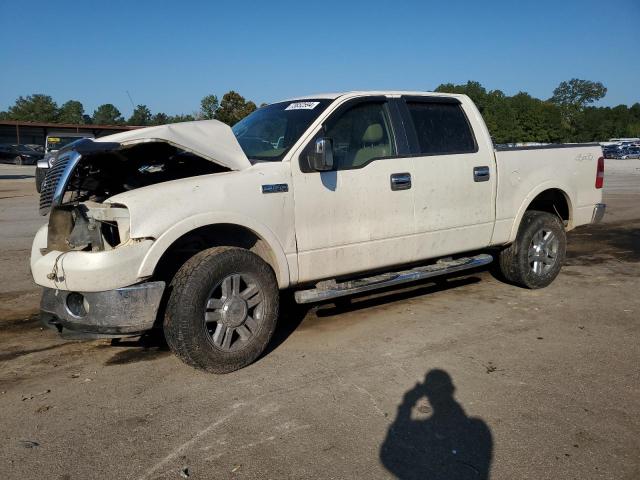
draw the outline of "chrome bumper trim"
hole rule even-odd
[[[49,325],[57,327],[60,332],[67,330],[79,333],[112,335],[140,333],[149,330],[153,327],[165,286],[165,282],[148,282],[113,290],[98,292],[74,292],[44,288],[41,303],[41,308],[43,319],[48,317]],[[81,299],[83,313],[78,314],[78,308],[70,308],[70,302],[68,296],[74,294],[73,300]]]

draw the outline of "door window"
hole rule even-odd
[[[335,119],[329,121],[324,135],[332,140],[334,164],[337,170],[357,168],[362,167],[374,159],[394,156],[396,152],[391,131],[389,117],[386,111],[385,103],[359,103],[348,110]]]
[[[414,124],[420,149],[420,153],[425,155],[473,153],[477,151],[476,143],[470,126],[460,104],[454,103],[435,103],[431,102],[406,102]]]

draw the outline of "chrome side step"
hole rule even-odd
[[[466,257],[453,260],[440,260],[433,264],[413,268],[405,271],[385,273],[365,278],[337,283],[334,279],[318,283],[314,289],[301,290],[294,293],[296,302],[301,304],[322,301],[402,284],[486,265],[493,261],[493,257],[488,254],[480,254],[472,257]]]

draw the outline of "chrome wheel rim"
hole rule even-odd
[[[553,268],[557,260],[557,256],[560,242],[557,236],[551,230],[542,228],[533,237],[528,252],[528,262],[532,272],[538,275],[543,275]]]
[[[204,319],[204,327],[207,333],[207,337],[215,348],[226,351],[231,351],[241,349],[256,335],[263,317],[263,310],[264,296],[255,278],[249,274],[234,273],[225,277],[221,282],[214,287],[207,301]]]

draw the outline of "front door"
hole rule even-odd
[[[304,151],[292,160],[295,206],[296,239],[298,251],[299,281],[303,282],[380,268],[410,261],[412,236],[414,232],[413,197],[412,181],[413,159],[400,154],[396,137],[399,128],[392,119],[390,106],[384,97],[350,100],[338,108],[318,131],[309,146],[320,136],[331,139],[334,161],[334,170],[325,172],[312,171]]]

